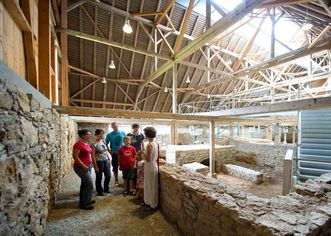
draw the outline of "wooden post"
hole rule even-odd
[[[276,24],[275,17],[275,8],[274,6],[271,10],[271,21],[272,25],[271,30],[271,53],[270,58],[274,58],[275,56],[275,22]]]
[[[292,144],[295,144],[296,142],[296,135],[294,125],[293,127],[292,140]]]
[[[284,162],[283,180],[283,189],[282,193],[283,195],[287,195],[289,193],[292,186],[292,166],[293,160],[292,158],[293,154],[293,150],[287,150],[286,157],[285,155]]]
[[[234,136],[234,126],[232,122],[230,125],[230,138],[232,138],[233,140]]]
[[[173,145],[177,145],[177,124],[176,122],[172,122],[171,125],[171,144]]]
[[[267,140],[273,141],[272,140],[273,132],[272,125],[271,123],[269,126],[268,124],[267,131]]]
[[[62,106],[68,106],[68,101],[69,93],[68,86],[69,88],[68,77],[68,69],[67,48],[67,35],[65,32],[61,32],[61,50],[62,54],[61,67],[61,102]],[[67,28],[67,0],[61,0],[61,27],[63,28]]]
[[[55,42],[53,37],[51,37],[51,101],[54,103],[56,103],[56,92],[57,88],[56,86],[55,69]]]
[[[215,139],[215,123],[216,122],[212,121],[210,123],[210,148],[209,161],[210,169],[209,167],[210,173],[211,178],[215,172]]]
[[[34,44],[33,27],[31,17],[31,2],[30,0],[26,0],[21,2],[22,4],[22,10],[28,22],[31,27],[31,31],[23,31],[24,47],[26,60],[27,70],[27,76],[29,83],[33,86],[38,90],[39,90],[39,83],[37,71],[38,71],[37,66],[36,54],[34,48]]]
[[[284,129],[284,135],[283,144],[287,144],[287,139],[286,141],[287,137],[287,134],[285,126]]]
[[[172,97],[173,97],[172,102],[172,109],[173,113],[177,113],[177,65],[176,63],[173,67],[173,76]]]
[[[51,45],[50,47],[51,39],[50,18],[50,1],[48,0],[39,1],[38,6],[38,58],[39,68],[38,72],[39,76],[39,84],[40,92],[44,94],[47,98],[51,99],[51,63],[50,59],[51,51]]]

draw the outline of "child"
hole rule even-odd
[[[122,174],[124,182],[124,186],[125,190],[124,189],[123,195],[126,196],[130,193],[130,194],[135,196],[136,192],[134,188],[134,180],[135,176],[134,169],[136,169],[136,149],[132,146],[130,144],[130,137],[125,135],[124,140],[124,146],[119,149],[118,155],[120,167],[122,171]]]
[[[142,151],[139,151],[137,157],[137,193],[137,198],[141,201],[141,205],[144,205],[144,169],[144,160],[142,159],[142,155],[143,155]]]

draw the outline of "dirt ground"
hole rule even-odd
[[[267,198],[271,198],[277,196],[282,195],[282,188],[283,178],[281,170],[274,170],[269,168],[265,168],[240,162],[233,163],[233,164],[251,169],[262,172],[264,175],[264,181],[260,184],[256,184],[237,177],[232,176],[221,173],[222,174],[218,174],[217,178],[222,181],[229,183],[229,184],[238,188],[243,191],[253,194],[257,196]]]
[[[111,187],[111,195],[103,196],[95,196],[92,198],[96,200],[95,208],[92,210],[82,210],[78,208],[78,201],[80,180],[74,172],[70,170],[70,174],[65,177],[63,191],[58,197],[55,205],[50,212],[47,225],[45,231],[45,235],[126,235],[166,235],[164,236],[180,235],[177,229],[164,218],[160,211],[150,212],[145,210],[138,204],[133,196],[122,196],[122,187]],[[113,186],[113,175],[111,186]]]

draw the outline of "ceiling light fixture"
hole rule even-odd
[[[167,93],[168,92],[168,88],[166,87],[165,86],[164,92]]]
[[[231,59],[228,60],[224,62],[226,63],[224,64],[228,65],[232,65],[232,63],[233,63]]]
[[[128,34],[131,34],[133,31],[131,26],[130,23],[129,19],[126,19],[125,23],[123,27],[123,31]]]
[[[113,59],[111,59],[111,63],[109,65],[110,70],[111,69],[115,69],[116,67]]]
[[[187,76],[186,82],[188,85],[191,81],[190,82],[190,78],[191,77]]]
[[[101,83],[103,84],[107,84],[106,78],[104,77],[102,77]]]
[[[207,94],[207,98],[210,99],[211,98],[210,94]]]

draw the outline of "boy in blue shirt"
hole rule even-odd
[[[124,146],[123,138],[126,136],[124,132],[118,130],[118,126],[116,122],[112,122],[114,123],[111,123],[111,128],[112,126],[113,131],[107,134],[106,139],[106,143],[107,147],[109,143],[109,145],[111,150],[112,160],[112,165],[115,178],[115,186],[119,186],[118,177],[118,164],[119,166],[118,159],[118,152],[120,148],[120,147]]]

